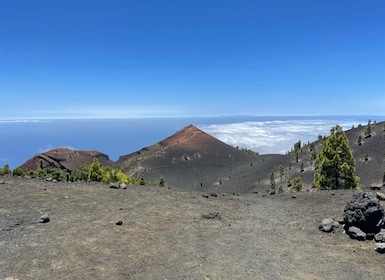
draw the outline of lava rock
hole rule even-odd
[[[48,214],[45,214],[41,216],[39,220],[39,223],[46,223],[50,222],[50,218],[49,218]]]
[[[354,226],[350,226],[352,227],[349,227],[347,232],[349,236],[353,239],[356,239],[360,241],[365,241],[366,239],[366,233],[361,230],[360,228]]]
[[[385,201],[385,194],[383,193],[377,192],[376,194],[377,198],[381,201]]]
[[[384,223],[384,208],[380,205],[379,200],[375,194],[371,192],[366,192],[358,191],[354,193],[350,202],[348,202],[344,210],[344,223],[346,228],[357,227],[366,233],[373,234],[378,233],[380,229]]]
[[[375,243],[374,246],[374,250],[377,252],[382,254],[385,253],[385,243]]]
[[[375,241],[379,243],[385,243],[385,229],[381,229],[381,231],[374,236]]]
[[[319,230],[325,232],[333,232],[339,227],[339,223],[334,219],[332,218],[325,218],[327,219],[323,219],[319,226]]]
[[[222,219],[221,215],[217,212],[212,212],[208,214],[202,214],[202,217],[206,219],[215,219],[220,220]]]

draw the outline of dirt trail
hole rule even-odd
[[[373,241],[360,242],[349,239],[341,230],[333,234],[321,233],[318,229],[319,221],[328,216],[340,218],[345,204],[351,197],[352,191],[305,193],[298,194],[296,200],[289,194],[263,197],[257,194],[234,196],[230,195],[204,198],[202,193],[155,187],[130,187],[126,189],[111,189],[105,184],[73,184],[51,183],[37,180],[7,178],[5,184],[0,184],[0,279],[246,279],[385,279],[385,255],[380,255],[373,250]],[[51,222],[43,224],[37,222],[40,216],[46,213],[50,216]],[[208,214],[213,212],[220,214],[212,219],[203,218],[201,214]],[[119,220],[124,221],[121,226],[114,224]]]

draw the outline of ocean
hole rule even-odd
[[[265,116],[229,116],[225,117],[164,118],[96,119],[35,120],[0,120],[0,167],[8,163],[11,169],[21,165],[31,157],[37,154],[54,148],[63,147],[79,150],[96,150],[108,154],[112,160],[116,161],[121,155],[126,155],[156,143],[171,135],[186,126],[192,124],[224,142],[231,145],[251,149],[261,154],[274,153],[284,153],[290,150],[294,143],[300,140],[304,143],[317,140],[318,135],[329,135],[330,128],[336,124],[341,125],[345,130],[360,124],[366,125],[369,120],[380,122],[385,120],[385,116]]]

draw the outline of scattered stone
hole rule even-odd
[[[368,188],[370,188],[370,190],[381,190],[381,186],[376,186],[372,185]]]
[[[296,195],[292,195],[291,199],[296,199],[298,197]]]
[[[127,187],[126,183],[121,183],[119,186],[123,189],[127,189]]]
[[[124,221],[120,220],[116,222],[116,225],[122,225],[124,223],[122,222]]]
[[[374,246],[374,250],[377,252],[382,254],[385,253],[385,243],[375,243]]]
[[[333,232],[339,227],[339,223],[334,219],[332,218],[325,218],[327,219],[323,219],[319,226],[319,230],[325,232]]]
[[[210,196],[207,194],[202,194],[202,197],[207,198]]]
[[[111,184],[110,187],[112,189],[120,189],[120,185],[116,184]]]
[[[217,212],[212,212],[208,214],[202,214],[202,217],[206,219],[215,219],[220,220],[222,219],[220,214]]]
[[[217,194],[213,192],[212,193],[211,191],[210,196],[215,197],[217,197]]]
[[[5,180],[0,180],[0,184],[5,184]]]
[[[54,181],[53,180],[53,178],[51,177],[47,178],[46,177],[45,181],[50,182]]]
[[[385,243],[385,229],[381,229],[381,231],[374,236],[375,241],[379,243]]]
[[[377,198],[381,201],[385,201],[385,194],[384,193],[376,192],[376,194]]]
[[[379,200],[373,192],[369,192],[358,191],[354,193],[350,202],[348,202],[344,210],[344,223],[346,228],[357,227],[367,234],[374,234],[379,232],[381,227],[384,223],[384,208],[380,205]]]
[[[39,220],[39,223],[46,223],[50,222],[50,218],[49,218],[48,214],[45,214],[41,216]]]
[[[356,239],[360,241],[365,241],[366,239],[366,233],[361,230],[360,228],[354,226],[350,226],[352,227],[349,227],[347,232],[349,236],[353,239]]]

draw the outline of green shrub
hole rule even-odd
[[[15,168],[12,172],[12,175],[16,177],[18,176],[23,177],[25,176],[25,171],[20,167]]]

